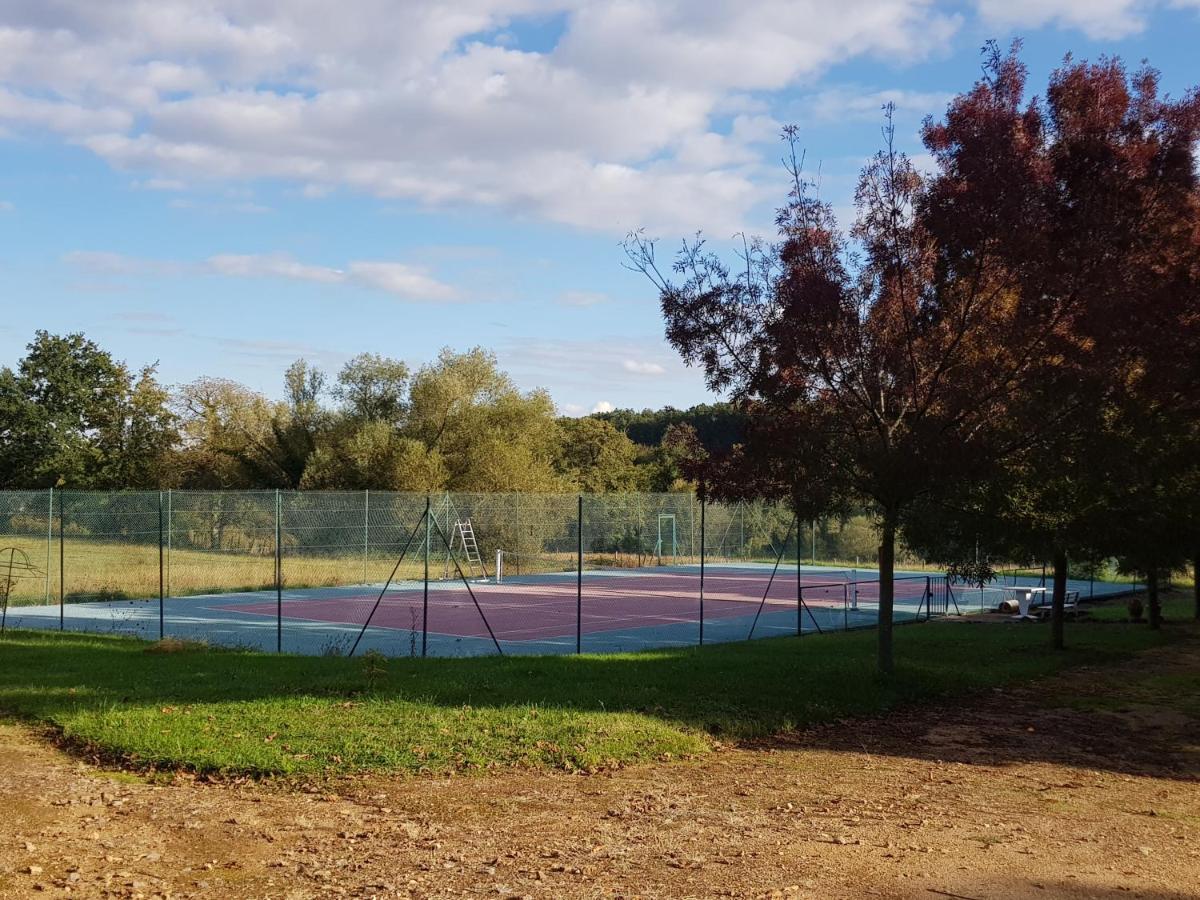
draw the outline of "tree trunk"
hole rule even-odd
[[[894,514],[889,512],[884,515],[879,553],[879,601],[878,624],[878,670],[881,675],[890,675],[894,670],[893,647],[894,571],[896,526]]]
[[[1161,627],[1161,603],[1159,593],[1159,580],[1160,574],[1156,567],[1152,567],[1147,574],[1148,616],[1149,623],[1151,628],[1157,630]]]
[[[1198,551],[1193,559],[1194,604],[1194,613],[1196,620],[1200,621],[1200,551]]]
[[[1051,611],[1052,633],[1052,647],[1056,650],[1062,650],[1065,646],[1064,636],[1065,602],[1068,561],[1066,551],[1057,548],[1053,555],[1053,586]]]

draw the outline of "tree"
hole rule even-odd
[[[606,421],[599,418],[585,417],[576,419],[563,419],[558,422],[562,436],[562,445],[556,464],[557,471],[575,483],[579,490],[590,493],[635,491],[641,487],[641,474],[636,465],[638,448],[629,438]]]
[[[593,417],[608,422],[628,436],[634,443],[649,447],[659,447],[671,425],[689,425],[694,429],[701,444],[710,452],[725,452],[741,441],[746,415],[731,403],[722,403],[700,404],[681,411],[670,406],[659,410],[644,409],[639,412],[629,409],[620,409],[609,412],[593,414]]]
[[[181,420],[183,440],[178,463],[178,482],[180,487],[196,489],[256,488],[275,484],[277,477],[272,460],[274,435],[271,422],[279,413],[265,397],[234,381],[207,377],[192,382],[179,389],[174,400],[176,411]]]
[[[154,379],[154,366],[143,368],[136,381],[124,364],[79,333],[59,337],[39,330],[15,370],[0,370],[0,484],[7,487],[62,486],[109,489],[157,486],[164,476],[167,457],[177,439],[174,416],[167,407],[167,395]]]
[[[1056,321],[1054,303],[1024,303],[1008,272],[981,253],[967,277],[940,264],[939,248],[917,213],[926,200],[926,185],[911,163],[895,149],[889,120],[885,147],[864,169],[856,194],[858,217],[850,239],[839,230],[830,207],[814,198],[802,177],[795,129],[785,130],[793,188],[788,202],[778,213],[779,242],[746,241],[735,271],[700,241],[684,244],[669,278],[656,266],[653,243],[635,234],[626,246],[634,267],[646,274],[658,288],[668,339],[689,363],[703,367],[709,387],[792,425],[795,442],[747,445],[744,457],[780,460],[761,469],[787,468],[801,445],[838,487],[839,497],[793,482],[798,507],[860,500],[870,504],[880,526],[879,669],[886,674],[893,669],[892,628],[896,534],[902,515],[917,498],[987,470],[1001,450],[991,427],[1031,370],[1029,362]]]
[[[402,435],[385,421],[352,422],[342,432],[317,448],[310,460],[303,477],[302,487],[314,489],[361,489],[427,492],[445,490],[448,478],[447,468],[439,452],[428,448],[419,441]]]
[[[553,403],[545,391],[520,392],[509,377],[499,370],[495,357],[479,347],[460,354],[445,348],[436,362],[419,370],[412,380],[404,434],[420,442],[429,453],[437,453],[447,468],[447,489],[461,491],[554,491],[566,487],[553,466],[561,444]]]
[[[1119,59],[1102,59],[1098,64],[1067,62],[1051,76],[1045,102],[1024,100],[1027,72],[1018,57],[1019,43],[1006,56],[993,44],[987,47],[984,78],[952,102],[943,122],[926,121],[924,139],[941,173],[927,194],[922,214],[940,249],[939,263],[960,280],[971,277],[983,252],[1013,274],[1011,285],[1025,308],[1043,303],[1057,312],[1037,366],[1036,389],[1025,392],[1010,408],[1021,428],[1037,421],[1040,432],[1002,480],[1011,490],[988,501],[994,541],[1042,552],[1054,561],[1053,642],[1060,648],[1068,555],[1104,547],[1113,554],[1125,551],[1112,538],[1159,534],[1146,552],[1165,552],[1166,532],[1152,527],[1177,489],[1168,436],[1198,415],[1194,386],[1200,378],[1196,363],[1198,201],[1195,148],[1200,134],[1200,99],[1193,91],[1177,102],[1158,97],[1158,73],[1146,67],[1129,76]],[[1152,508],[1137,507],[1137,498],[1113,489],[1134,472],[1143,472],[1138,496],[1156,498]],[[1136,506],[1145,518],[1129,515]]]
[[[401,361],[370,353],[364,353],[354,357],[343,366],[331,391],[334,398],[341,403],[343,412],[349,417],[363,421],[384,422],[394,426],[400,425],[406,412],[406,395],[409,376],[408,366]]]

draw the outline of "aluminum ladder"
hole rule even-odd
[[[478,568],[484,578],[488,577],[486,569],[483,564],[470,518],[456,521],[451,539],[451,554],[455,550],[456,543],[462,549],[464,558],[470,570],[469,574],[474,574],[474,570]]]

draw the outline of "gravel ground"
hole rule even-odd
[[[200,780],[184,775],[145,777],[107,770],[57,750],[49,738],[15,722],[0,723],[0,897],[64,896],[81,897],[708,897],[1117,898],[1200,898],[1200,698],[1180,691],[1200,673],[1200,642],[1194,638],[1142,656],[1120,669],[1074,671],[1035,687],[979,697],[965,704],[844,722],[754,746],[731,747],[701,758],[583,776],[528,771],[482,776],[339,779],[314,785]]]

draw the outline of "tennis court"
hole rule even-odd
[[[161,606],[162,634],[220,645],[307,654],[348,653],[361,633],[357,653],[373,649],[389,655],[469,656],[501,652],[508,654],[628,651],[872,627],[878,622],[878,583],[875,571],[781,566],[750,564],[712,564],[704,570],[702,605],[699,565],[659,566],[576,572],[539,572],[486,579],[429,581],[403,581],[391,584],[255,591],[167,598]],[[159,637],[161,605],[154,599],[9,608],[7,628],[53,628]],[[993,607],[996,597],[982,590],[952,586],[943,577],[914,573],[897,573],[894,616],[898,623],[946,613],[967,613]],[[1129,589],[1124,585],[1095,585],[1095,596]]]

